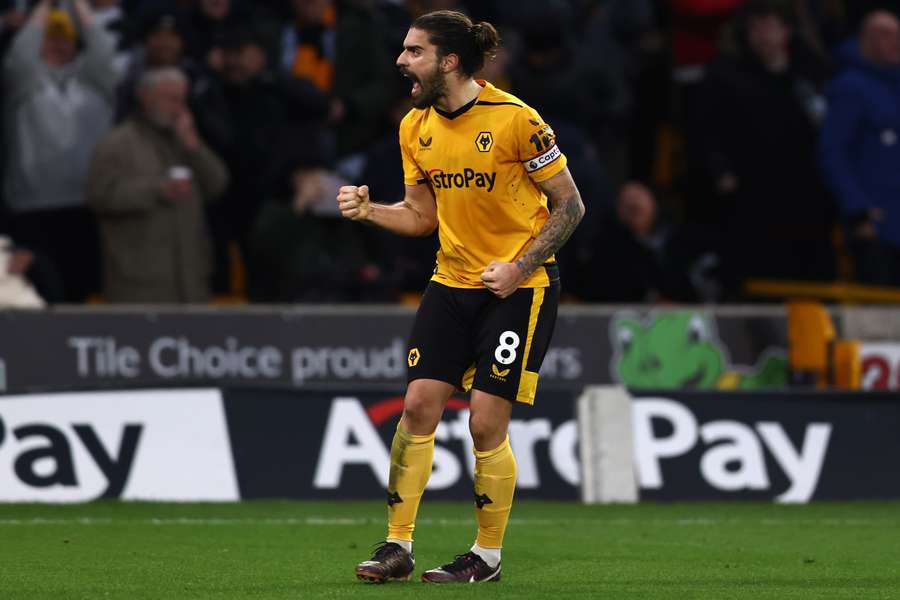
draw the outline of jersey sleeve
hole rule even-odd
[[[534,109],[528,107],[518,112],[515,118],[514,128],[518,150],[518,157],[529,176],[534,182],[542,182],[561,172],[567,166],[567,159],[558,147],[553,129],[547,124],[543,120]]]
[[[399,140],[402,159],[404,178],[404,183],[409,186],[413,186],[425,183],[427,179],[413,158],[410,148],[412,147],[412,139],[411,128],[409,124],[407,115],[400,124],[399,133]]]

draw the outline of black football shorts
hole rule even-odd
[[[452,288],[433,281],[429,283],[418,310],[409,342],[408,363],[408,381],[419,379],[433,379],[447,382],[466,392],[471,388],[530,405],[534,403],[539,369],[548,348],[556,320],[560,289],[557,277],[548,288],[521,288],[505,299],[500,299],[488,290]]]

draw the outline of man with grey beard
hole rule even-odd
[[[100,142],[90,168],[87,190],[89,204],[97,213],[101,230],[101,245],[104,258],[104,293],[109,302],[142,303],[172,302],[183,303],[208,301],[210,295],[211,253],[205,218],[204,204],[220,196],[226,188],[228,177],[225,165],[199,137],[186,102],[188,84],[185,75],[175,67],[147,71],[138,83],[139,110]]]

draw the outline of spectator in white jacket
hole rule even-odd
[[[5,236],[0,235],[0,309],[15,308],[45,308],[45,303],[25,276],[25,274],[34,258],[30,251],[13,248],[11,240]]]
[[[3,65],[4,105],[4,131],[6,154],[3,187],[5,205],[10,217],[11,231],[17,242],[38,251],[52,261],[62,277],[67,302],[80,302],[99,287],[99,256],[96,225],[84,202],[84,186],[87,170],[95,145],[111,126],[117,77],[114,65],[114,40],[95,20],[92,10],[85,0],[64,0],[59,8],[53,8],[48,0],[41,0],[13,41]]]

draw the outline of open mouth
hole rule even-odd
[[[401,74],[412,82],[411,95],[415,96],[422,92],[422,88],[421,83],[417,77],[407,71],[403,71]]]

